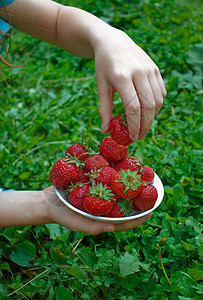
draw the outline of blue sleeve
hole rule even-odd
[[[16,0],[0,0],[0,7],[4,7],[2,6],[7,5],[15,1]]]
[[[6,22],[0,18],[0,56],[5,49],[4,46],[7,39],[10,34],[12,27],[13,26],[11,26]],[[16,0],[0,0],[0,7],[4,7],[2,6],[7,5],[15,1]],[[2,38],[4,42],[1,42]]]

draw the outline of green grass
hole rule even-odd
[[[203,277],[202,263],[203,247],[200,200],[202,196],[202,118],[202,55],[203,49],[201,16],[202,6],[201,1],[172,1],[168,0],[154,1],[106,1],[72,1],[68,4],[88,10],[113,25],[125,31],[149,54],[159,67],[163,76],[168,93],[163,106],[146,138],[128,147],[131,155],[141,155],[146,163],[153,167],[162,180],[165,188],[164,200],[151,219],[138,228],[121,233],[117,232],[92,236],[81,233],[75,233],[56,224],[0,229],[0,299],[7,299],[6,295],[13,293],[8,299],[94,299],[132,300],[137,299],[161,299],[200,300],[202,292],[201,281]],[[0,82],[1,105],[0,109],[1,131],[0,130],[1,187],[22,190],[30,190],[43,189],[49,185],[48,174],[53,163],[64,154],[67,147],[83,138],[93,137],[97,146],[103,137],[100,131],[101,122],[98,112],[98,99],[96,81],[94,71],[94,61],[74,57],[57,48],[24,35],[14,30],[10,54],[14,64],[25,65],[22,69],[7,69],[2,66],[8,85],[1,77]],[[114,115],[124,112],[119,96],[115,96]]]

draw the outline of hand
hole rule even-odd
[[[151,127],[154,118],[159,111],[163,103],[163,99],[166,95],[166,92],[164,84],[158,68],[148,55],[123,32],[117,29],[110,27],[111,29],[104,31],[104,35],[94,40],[93,44],[95,53],[95,67],[97,80],[99,99],[99,111],[102,121],[102,132],[107,134],[112,115],[114,93],[118,92],[126,111],[128,126],[131,139],[134,141],[138,139],[143,139]]]
[[[84,232],[88,234],[95,235],[104,232],[119,231],[123,231],[131,229],[136,227],[140,225],[146,221],[152,214],[149,214],[141,218],[119,224],[115,224],[96,221],[88,219],[78,214],[70,209],[62,203],[56,195],[54,191],[53,187],[48,187],[43,191],[46,199],[47,199],[48,211],[48,215],[51,223],[57,223],[73,231],[80,232]]]

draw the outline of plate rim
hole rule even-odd
[[[151,184],[153,185],[157,188],[158,185],[159,189],[157,189],[158,193],[158,197],[154,207],[146,211],[143,211],[139,213],[124,217],[116,218],[100,216],[94,216],[85,212],[82,211],[72,205],[62,196],[60,192],[63,188],[61,187],[56,187],[53,185],[56,194],[59,199],[68,207],[72,210],[81,215],[89,219],[97,221],[113,223],[120,223],[140,218],[148,214],[153,211],[162,203],[164,196],[164,187],[162,182],[158,175],[155,172],[154,182]]]

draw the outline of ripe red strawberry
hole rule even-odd
[[[138,174],[140,174],[140,169],[141,169],[139,161],[140,161],[137,157],[131,156],[128,157],[124,158],[123,160],[116,164],[116,166],[114,167],[116,171],[120,171],[121,169],[123,170],[128,169],[132,171],[138,170]]]
[[[136,204],[136,201],[133,200],[137,199],[135,198],[131,201],[134,201],[132,203],[132,209],[135,211],[140,211],[140,210]]]
[[[127,122],[125,114],[122,114],[115,117],[111,120],[109,128],[109,132],[113,140],[119,144],[126,146],[127,146],[134,142],[130,139],[129,134]]]
[[[81,185],[83,186],[78,186],[74,188],[73,189],[70,193],[68,199],[69,199],[69,203],[79,209],[86,212],[86,210],[84,206],[84,200],[86,196],[87,193],[89,193],[89,186],[87,185]]]
[[[109,136],[103,139],[99,147],[100,154],[104,157],[109,161],[113,162],[117,162],[120,161],[128,156],[128,148],[127,146],[123,146],[117,143]]]
[[[124,199],[132,199],[138,196],[141,191],[143,187],[143,183],[140,179],[140,175],[135,171],[126,170],[122,170],[113,175],[113,177],[111,183],[111,187],[115,194],[120,197]]]
[[[150,183],[153,182],[154,178],[154,174],[155,176],[153,169],[147,165],[143,165],[145,166],[141,167],[141,178],[142,178],[144,182]]]
[[[106,217],[119,218],[124,216],[125,215],[125,211],[123,210],[121,206],[119,206],[116,202],[116,204],[108,214],[104,216]]]
[[[98,154],[96,154],[92,156],[87,158],[84,163],[84,168],[86,172],[90,172],[91,170],[96,168],[101,169],[102,167],[109,166],[109,164],[107,160],[102,156]]]
[[[116,203],[116,197],[112,190],[104,186],[100,183],[92,187],[90,187],[90,191],[86,196],[84,200],[84,204],[85,208],[88,213],[93,215],[96,216],[108,214]]]
[[[78,176],[73,182],[73,184],[80,183],[78,182],[83,183],[89,183],[89,177],[85,175],[87,174],[85,173],[84,169],[81,169],[79,172]]]
[[[115,162],[107,161],[109,162],[109,166],[113,168],[116,168],[114,167],[118,164]]]
[[[107,185],[109,188],[111,185],[111,180],[113,176],[116,172],[113,168],[109,167],[104,167],[104,168],[93,170],[89,173],[90,179],[91,182],[96,183],[102,183],[103,185]]]
[[[156,188],[152,185],[147,185],[149,186],[144,186],[142,190],[138,196],[133,200],[135,206],[136,205],[140,210],[144,210],[143,211],[151,209],[155,204],[158,197],[158,193]]]
[[[76,165],[76,163],[71,163],[68,158],[63,158],[59,160],[58,160],[53,166],[49,174],[50,181],[54,186],[59,187],[63,186],[64,185],[68,185],[77,178],[77,177],[79,173],[79,166]]]
[[[82,144],[78,143],[75,144],[74,144],[67,148],[66,153],[65,151],[65,156],[69,155],[68,154],[72,156],[73,157],[75,156],[80,159],[78,160],[84,161],[88,156],[89,155],[83,153],[87,153],[88,149],[87,151],[86,147],[81,143]]]
[[[154,176],[154,172],[152,168],[144,164],[141,158],[139,157],[130,156],[115,164],[117,165],[113,168],[118,171],[122,169],[129,169],[132,171],[138,170],[138,174],[141,174],[141,178],[142,178],[144,182],[150,183],[153,182]]]

